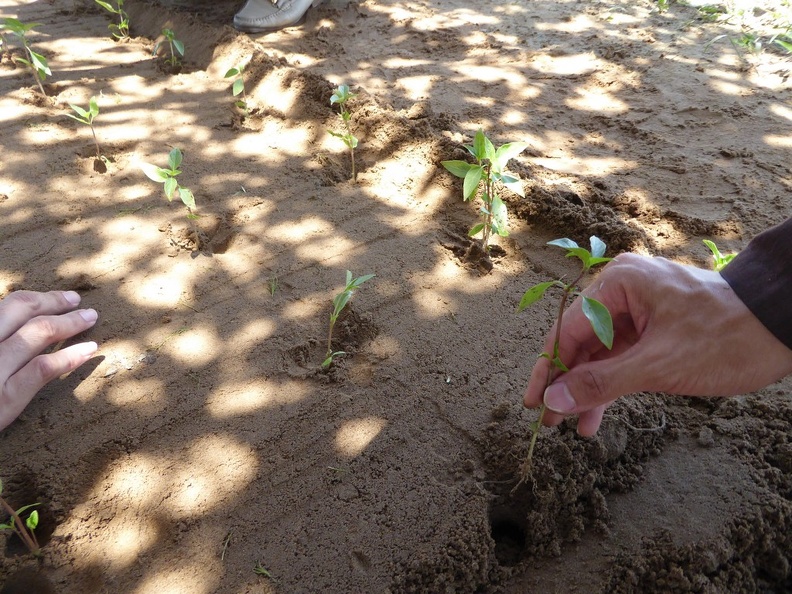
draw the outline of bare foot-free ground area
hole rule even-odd
[[[107,27],[113,16],[85,0],[1,0],[0,15],[40,24],[28,37],[52,68],[42,96],[10,35],[0,65],[0,296],[17,289],[75,289],[101,320],[84,338],[100,343],[98,355],[81,369],[49,385],[0,437],[0,469],[6,498],[15,506],[40,502],[42,558],[32,558],[15,537],[4,535],[0,573],[4,592],[163,594],[489,592],[792,592],[792,381],[731,399],[688,399],[652,393],[634,394],[611,407],[596,438],[579,438],[573,420],[540,435],[532,476],[515,491],[535,412],[522,408],[522,392],[555,312],[551,301],[516,316],[520,295],[534,283],[574,273],[573,264],[548,239],[602,237],[612,255],[627,250],[710,267],[703,238],[736,252],[761,230],[792,215],[790,59],[770,37],[791,22],[785,3],[713,8],[635,1],[332,0],[309,12],[304,24],[271,34],[246,36],[228,27],[238,3],[127,1],[132,39],[114,42]],[[525,198],[506,192],[511,235],[497,239],[490,258],[474,258],[467,232],[478,220],[478,205],[461,201],[462,185],[439,162],[459,158],[479,128],[497,144],[522,140],[530,145],[510,166],[523,180]],[[184,153],[180,183],[194,192],[200,218],[194,221],[139,169],[142,162],[164,166],[174,146]],[[377,275],[359,290],[335,327],[332,349],[347,352],[322,371],[332,297],[343,288],[346,271]],[[351,85],[358,180],[350,181],[350,163],[330,97],[340,83]],[[95,128],[106,163],[96,165],[91,129],[67,117],[70,102],[85,107],[94,95],[100,109]],[[185,45],[184,66],[173,69],[151,54],[166,27]],[[226,71],[244,63],[249,115],[235,107]]]

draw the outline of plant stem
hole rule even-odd
[[[93,124],[90,125],[93,136],[93,138],[95,143],[97,155],[97,159],[101,158],[99,145]]]
[[[16,527],[14,530],[33,555],[38,555],[40,552],[40,547],[34,533],[28,530],[24,523],[13,508],[11,507],[3,497],[0,497],[0,504],[12,517]]]
[[[357,178],[357,173],[355,163],[355,159],[354,148],[352,145],[352,141],[353,137],[351,129],[350,120],[351,116],[348,111],[346,113],[348,117],[344,119],[345,126],[347,131],[348,145],[350,149],[351,163],[351,169],[353,180],[356,184]]]
[[[552,352],[550,355],[551,364],[547,372],[547,378],[545,384],[545,390],[549,388],[556,376],[555,372],[558,368],[555,359],[558,352],[559,348],[563,318],[569,296],[572,294],[577,284],[586,272],[585,268],[571,283],[565,285],[563,291],[559,306],[556,322],[556,327]],[[520,480],[511,492],[514,492],[526,480],[530,472],[533,455],[538,436],[541,430],[543,421],[547,408],[544,403],[540,406],[539,415],[536,424],[533,428],[527,456],[520,469],[521,476]]]
[[[485,195],[484,200],[487,211],[482,241],[484,250],[487,251],[491,231],[493,214],[492,211],[492,205],[493,197],[492,193],[493,189],[493,184],[491,174],[491,164],[487,164],[485,171],[486,178],[485,187]]]
[[[331,356],[333,352],[332,349],[332,336],[334,325],[337,319],[337,316],[331,315],[329,328],[328,335],[328,347],[327,351],[326,358]]]

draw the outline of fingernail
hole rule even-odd
[[[62,294],[65,299],[72,305],[75,306],[79,304],[81,300],[80,296],[77,292],[73,291],[64,291]]]
[[[80,316],[87,322],[91,323],[95,322],[98,318],[98,313],[93,309],[84,309],[79,311]]]
[[[576,407],[576,403],[565,384],[560,382],[551,385],[544,391],[544,403],[551,411],[562,414],[568,414],[573,413]]]
[[[98,350],[98,346],[96,342],[88,342],[75,345],[75,348],[80,356],[90,356],[94,354]]]

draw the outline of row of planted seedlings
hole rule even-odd
[[[502,194],[505,189],[524,199],[523,183],[519,176],[506,170],[508,162],[526,149],[529,144],[522,142],[508,143],[496,148],[483,131],[479,129],[470,145],[463,145],[474,161],[453,160],[442,162],[443,167],[461,180],[463,201],[478,201],[481,218],[469,231],[470,238],[480,237],[480,248],[487,254],[492,236],[508,237],[508,210]],[[576,258],[582,263],[579,273],[570,283],[560,279],[544,281],[527,290],[517,306],[518,313],[541,299],[551,289],[560,291],[552,352],[540,353],[551,362],[546,381],[548,386],[558,374],[569,370],[559,356],[559,336],[565,310],[572,299],[581,295],[583,313],[591,324],[595,334],[606,348],[612,348],[614,337],[613,322],[609,311],[601,302],[580,294],[579,282],[596,267],[612,259],[605,256],[606,244],[592,235],[589,250],[566,238],[552,241],[548,244],[565,249],[567,257]],[[183,155],[178,147],[169,152],[167,168],[145,163],[140,166],[147,177],[163,186],[163,193],[169,201],[178,197],[186,207],[188,218],[197,218],[195,196],[191,190],[179,184]],[[42,93],[46,95],[42,82],[52,74],[45,57],[33,50],[26,36],[38,23],[25,24],[15,19],[6,18],[0,21],[0,43],[4,52],[8,49],[7,33],[18,38],[26,56],[13,59],[30,69]],[[345,352],[333,347],[333,333],[335,324],[357,290],[376,275],[368,274],[357,277],[347,270],[344,287],[333,299],[328,328],[326,353],[319,369],[328,370]],[[330,106],[338,106],[338,116],[342,126],[341,131],[327,130],[332,135],[340,139],[349,150],[351,179],[357,180],[355,157],[358,140],[353,133],[352,116],[348,102],[355,97],[346,84],[337,86],[330,98]],[[9,522],[0,525],[0,529],[15,532],[33,554],[38,555],[40,551],[34,532],[38,523],[37,504],[27,505],[15,510],[0,495],[0,505],[9,515]],[[250,112],[250,104],[245,89],[245,69],[243,63],[228,70],[223,78],[232,79],[231,91],[236,105],[247,118]],[[70,117],[90,127],[94,140],[98,161],[103,159],[94,124],[100,113],[95,95],[90,100],[87,108],[72,104]],[[167,45],[166,63],[174,69],[185,55],[185,47],[171,29],[163,29],[161,41],[155,45],[153,55]],[[533,454],[545,411],[542,407],[536,420],[530,425],[528,452],[516,478],[515,489],[530,477]],[[102,0],[94,1],[118,18],[118,22],[108,25],[114,38],[121,40],[129,38],[129,17],[123,9],[123,0],[116,0],[115,6]],[[717,268],[726,265],[733,255],[723,255],[711,241],[704,241],[714,254]]]

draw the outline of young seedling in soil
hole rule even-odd
[[[370,274],[355,278],[354,279],[351,271],[346,271],[346,285],[343,291],[335,296],[333,300],[333,311],[331,314],[328,335],[328,345],[326,357],[321,366],[324,370],[332,364],[334,357],[345,354],[347,354],[343,351],[332,351],[332,335],[335,324],[339,316],[352,297],[354,293],[362,284],[375,276],[374,274]]]
[[[234,97],[243,96],[234,103],[239,108],[244,110],[245,116],[249,116],[249,112],[244,83],[244,68],[241,64],[228,70],[224,76],[224,78],[231,78],[236,77],[232,85],[232,94]]]
[[[142,163],[140,167],[148,178],[156,182],[163,184],[164,193],[169,202],[177,195],[186,207],[188,212],[188,218],[193,219],[198,217],[192,212],[196,207],[194,196],[191,190],[181,186],[177,182],[176,177],[182,173],[179,168],[182,162],[182,153],[179,148],[175,148],[170,151],[168,159],[168,168],[163,168],[147,163]]]
[[[489,240],[492,233],[502,236],[508,236],[508,216],[507,207],[499,195],[500,185],[505,187],[524,198],[521,179],[517,176],[505,172],[507,162],[527,148],[528,144],[524,142],[507,143],[497,149],[480,129],[475,136],[473,144],[464,146],[476,160],[475,164],[459,160],[442,161],[442,165],[455,176],[463,179],[463,200],[467,201],[479,195],[483,203],[481,210],[484,220],[469,231],[469,236],[473,237],[482,232],[482,244],[485,251],[489,250]]]
[[[552,353],[543,352],[540,356],[549,359],[552,364],[548,371],[545,388],[549,387],[559,373],[570,371],[559,356],[559,344],[564,313],[570,297],[581,296],[576,285],[594,267],[613,259],[604,256],[606,245],[597,237],[593,235],[590,239],[591,250],[579,247],[576,242],[566,238],[549,241],[548,245],[557,246],[566,250],[566,257],[579,259],[581,263],[581,270],[575,279],[568,283],[561,280],[546,281],[535,285],[525,292],[517,309],[518,313],[540,300],[551,287],[561,289],[561,296],[557,315]],[[609,311],[601,302],[583,295],[582,311],[591,324],[596,336],[606,348],[611,349],[613,345],[614,334],[612,318]],[[544,403],[539,410],[539,417],[531,426],[531,437],[527,456],[520,470],[521,478],[515,490],[529,477],[533,454],[546,410]]]
[[[35,507],[38,503],[24,506],[15,511],[1,495],[0,497],[0,505],[10,516],[8,522],[4,524],[0,524],[0,530],[10,530],[17,534],[17,535],[33,555],[39,556],[40,552],[40,547],[35,535],[35,530],[38,525],[39,518],[38,511],[34,510],[27,517],[24,522],[21,518],[21,514],[29,509]],[[2,491],[2,481],[0,481],[0,494]]]
[[[737,253],[727,254],[722,254],[714,242],[704,239],[703,243],[709,248],[713,255],[713,267],[715,271],[720,271],[733,260]]]
[[[344,125],[345,132],[339,133],[329,130],[328,131],[331,135],[341,139],[350,150],[351,166],[351,173],[353,181],[357,182],[357,174],[355,162],[355,149],[358,145],[358,139],[352,134],[351,127],[351,120],[352,116],[346,105],[348,101],[356,96],[350,92],[349,86],[342,84],[336,88],[330,100],[331,106],[338,103],[340,111],[339,116]]]
[[[113,37],[120,40],[124,40],[129,39],[129,18],[127,13],[123,10],[124,0],[116,0],[116,7],[112,6],[110,3],[103,0],[95,0],[96,3],[112,14],[118,15],[119,20],[119,24],[111,23],[108,27]]]
[[[181,63],[177,55],[184,57],[185,51],[184,44],[179,40],[175,38],[175,33],[172,29],[164,28],[162,33],[169,46],[170,57],[166,59],[166,61],[174,71]],[[156,55],[160,46],[164,42],[160,41],[155,46],[153,50],[153,55]]]
[[[76,114],[66,114],[71,118],[90,127],[95,144],[96,152],[96,158],[100,160],[102,159],[100,152],[100,149],[93,123],[96,118],[99,114],[99,107],[95,96],[92,96],[89,101],[89,105],[87,110],[74,104],[68,104]]]
[[[46,77],[53,75],[44,56],[33,51],[26,37],[27,32],[40,25],[40,23],[32,23],[26,24],[14,18],[5,18],[2,22],[3,27],[14,35],[18,37],[26,53],[27,58],[14,58],[14,60],[27,66],[31,71],[40,89],[42,95],[47,96],[42,84]]]

